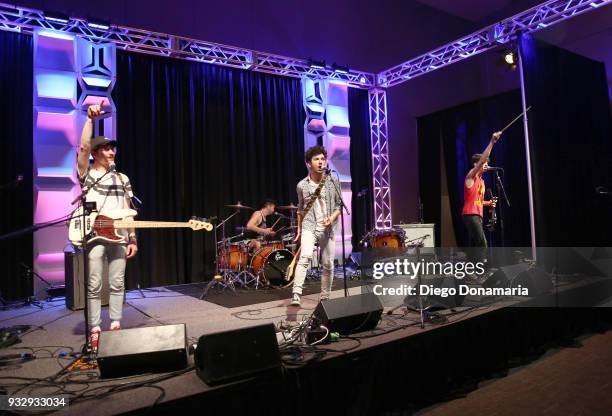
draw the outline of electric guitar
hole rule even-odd
[[[141,228],[190,228],[194,231],[203,230],[210,231],[213,229],[213,225],[200,219],[192,219],[186,222],[135,221],[133,220],[126,220],[123,218],[136,216],[137,212],[131,209],[125,209],[106,211],[103,216],[96,212],[93,212],[83,218],[83,208],[80,207],[72,213],[69,225],[69,240],[75,245],[80,246],[84,235],[88,243],[99,241],[115,243],[125,243],[127,238],[117,232],[118,229]]]

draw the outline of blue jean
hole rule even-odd
[[[315,242],[318,242],[321,252],[321,260],[323,271],[321,278],[321,298],[329,298],[333,281],[334,262],[335,252],[335,242],[333,233],[329,227],[322,231],[314,231],[303,230],[301,237],[301,251],[299,260],[296,266],[294,283],[293,284],[293,293],[301,295],[307,271],[310,264],[314,249]]]
[[[114,321],[119,321],[122,317],[122,309],[124,297],[125,285],[126,249],[125,245],[98,243],[89,247],[88,264],[89,269],[88,290],[88,322],[90,329],[101,324],[101,297],[104,263],[105,257],[108,261],[108,269],[110,293],[109,306],[110,319]]]

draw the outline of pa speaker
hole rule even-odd
[[[227,331],[204,335],[199,338],[194,359],[198,376],[208,385],[217,385],[259,374],[280,372],[281,361],[274,324],[266,324],[253,327]]]
[[[100,333],[97,361],[100,372],[102,378],[116,377],[151,372],[163,372],[181,369],[187,367],[187,342],[185,324],[169,325],[109,331],[104,331]]]
[[[380,319],[383,309],[381,302],[375,294],[371,293],[368,293],[359,295],[326,300],[321,301],[317,306],[314,312],[315,319],[317,319],[332,332],[337,332],[341,334],[348,334],[370,330],[376,327]]]
[[[537,296],[550,291],[553,287],[552,280],[546,271],[538,267],[534,267],[527,263],[521,263],[502,267],[498,270],[488,279],[483,283],[483,287],[488,288],[504,288],[521,286],[527,288],[529,292],[529,296]]]

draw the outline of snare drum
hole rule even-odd
[[[270,285],[279,288],[286,287],[292,284],[293,279],[285,280],[286,272],[287,268],[292,261],[294,256],[290,251],[283,249],[277,249],[271,245],[259,249],[253,256],[251,260],[250,265],[253,274],[260,274],[268,281]]]
[[[219,269],[224,270],[241,271],[246,269],[248,262],[248,246],[242,242],[234,243],[224,245],[219,248],[218,256],[219,262]]]
[[[372,234],[370,238],[370,243],[371,247],[376,248],[403,248],[405,245],[405,231],[400,228],[391,228],[387,229],[383,229],[375,230]]]

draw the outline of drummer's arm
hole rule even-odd
[[[260,235],[264,236],[270,234],[270,230],[261,228],[258,225],[258,216],[256,211],[255,213],[253,213],[250,219],[247,224],[246,228],[250,231],[252,231]]]

